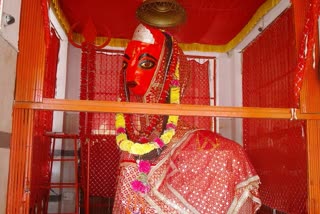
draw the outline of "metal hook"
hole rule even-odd
[[[296,108],[292,108],[290,109],[291,115],[290,121],[295,120],[297,120],[298,119],[297,114]]]

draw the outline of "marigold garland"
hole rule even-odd
[[[166,128],[162,135],[158,138],[155,138],[152,142],[148,142],[143,144],[139,143],[136,143],[128,139],[127,136],[125,129],[125,122],[124,115],[121,113],[117,113],[116,116],[116,142],[119,147],[122,151],[129,152],[130,154],[137,155],[143,155],[148,153],[155,149],[161,148],[165,145],[169,143],[174,135],[178,120],[178,116],[174,116],[170,115],[168,119],[168,124],[167,122]]]

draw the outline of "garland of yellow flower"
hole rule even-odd
[[[166,128],[163,133],[160,137],[156,138],[151,142],[143,143],[144,144],[134,142],[128,139],[126,132],[126,128],[125,119],[123,113],[116,113],[116,142],[120,149],[134,155],[143,155],[148,153],[155,149],[161,148],[169,143],[175,134],[175,130],[178,122],[178,116],[169,115],[167,123]],[[179,104],[180,100],[179,74],[179,64],[177,64],[175,72],[175,77],[171,83],[170,92],[170,103]]]

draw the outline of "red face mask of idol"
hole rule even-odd
[[[133,37],[132,41],[130,41],[125,51],[123,67],[126,77],[125,81],[131,95],[136,95],[141,96],[145,95],[149,88],[157,68],[161,62],[161,52],[164,42],[165,37],[160,30],[147,28],[143,25],[139,25],[136,30]]]

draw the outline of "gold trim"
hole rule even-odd
[[[110,43],[109,41],[108,46],[115,47],[126,47],[129,41],[130,40],[124,39],[119,39],[111,38]],[[73,33],[73,41],[79,44],[81,44],[84,40],[83,36],[81,34],[77,33]],[[106,38],[104,37],[97,37],[95,40],[95,45],[97,45],[98,46],[103,44],[106,40]]]
[[[247,24],[231,41],[224,45],[211,45],[195,43],[189,44],[183,43],[179,43],[179,46],[185,51],[190,51],[213,52],[227,52],[234,48],[238,44],[244,39],[262,17],[267,13],[281,1],[279,0],[268,0],[263,4],[259,8]],[[67,35],[70,30],[70,26],[64,14],[60,7],[58,0],[51,0],[51,7],[60,23]],[[112,38],[108,46],[115,47],[126,47],[129,41],[128,39],[122,39]],[[74,42],[81,44],[83,40],[83,36],[77,33],[73,33]],[[105,37],[98,37],[95,41],[97,45],[101,45],[106,41]]]
[[[69,33],[70,27],[70,26],[67,20],[67,19],[64,14],[63,11],[62,11],[58,0],[52,0],[50,6],[52,9],[57,18],[57,19],[61,25],[66,34],[67,34],[68,31]]]

